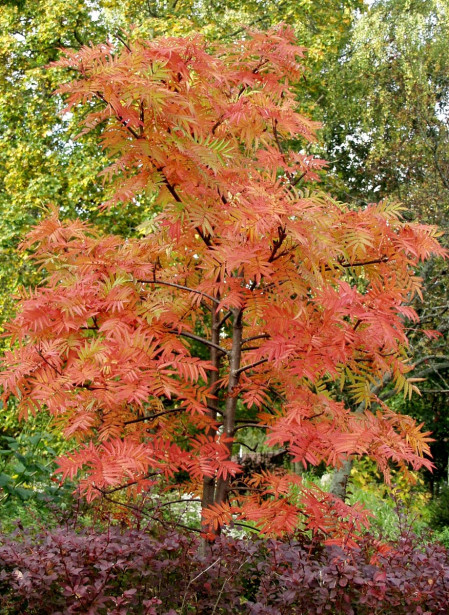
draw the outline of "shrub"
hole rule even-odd
[[[299,536],[289,541],[221,538],[209,549],[206,556],[199,555],[197,539],[172,530],[159,534],[134,530],[121,531],[115,526],[104,532],[60,528],[35,536],[25,531],[2,537],[0,545],[0,613],[11,615],[60,615],[64,614],[115,615],[239,614],[254,615],[330,614],[361,615],[435,615],[449,613],[449,559],[447,550],[440,545],[429,543],[420,547],[412,534],[404,534],[396,542],[381,546],[368,534],[357,549],[346,550],[336,546],[319,546]]]

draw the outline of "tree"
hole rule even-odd
[[[56,210],[30,233],[24,247],[35,246],[35,257],[47,273],[46,285],[23,294],[18,315],[8,326],[15,346],[6,356],[2,381],[6,396],[17,395],[22,415],[47,407],[68,435],[79,439],[79,448],[59,461],[62,477],[81,475],[81,488],[89,499],[102,495],[110,500],[121,488],[135,494],[161,488],[202,499],[204,532],[216,532],[233,518],[250,521],[266,533],[281,534],[296,527],[301,517],[305,527],[338,538],[359,527],[367,515],[314,488],[304,488],[299,477],[284,469],[241,478],[234,453],[238,435],[252,424],[266,432],[269,446],[286,448],[295,462],[339,466],[350,455],[369,455],[388,478],[390,464],[429,468],[427,436],[411,418],[396,414],[384,405],[375,414],[369,410],[371,384],[389,373],[398,389],[410,394],[415,387],[407,378],[407,340],[403,317],[415,318],[415,310],[403,304],[421,289],[414,268],[431,254],[443,254],[436,228],[401,221],[399,205],[387,201],[353,210],[313,186],[323,161],[288,149],[288,139],[314,140],[315,124],[296,112],[291,84],[301,78],[303,49],[295,46],[292,29],[279,27],[267,33],[255,32],[233,44],[208,46],[201,37],[160,39],[134,43],[118,53],[111,43],[68,52],[58,64],[79,74],[60,91],[69,94],[67,111],[81,103],[87,111],[84,130],[101,130],[102,144],[113,160],[104,175],[116,183],[111,202],[139,201],[142,194],[149,194],[160,213],[146,222],[146,236],[140,239],[105,236],[81,221],[61,222]],[[365,411],[353,414],[340,399],[346,389]],[[301,485],[299,501],[292,498],[292,483]]]
[[[7,0],[0,11],[0,136],[2,145],[0,156],[0,330],[14,312],[16,292],[21,285],[35,285],[40,279],[37,268],[26,252],[18,250],[19,241],[41,217],[46,203],[51,202],[59,207],[64,216],[79,217],[94,223],[105,231],[126,237],[135,234],[135,229],[149,214],[152,200],[141,197],[138,206],[131,201],[124,207],[102,210],[99,206],[107,197],[98,174],[106,164],[105,156],[97,145],[98,135],[95,131],[76,139],[80,118],[77,113],[61,115],[62,98],[51,94],[66,77],[64,71],[46,69],[49,63],[59,57],[61,46],[76,49],[87,43],[98,43],[107,39],[119,41],[133,24],[131,38],[161,34],[185,34],[199,30],[209,39],[234,39],[242,34],[242,24],[257,23],[261,28],[284,20],[293,25],[303,43],[309,47],[307,81],[302,79],[302,92],[310,91],[310,96],[300,96],[309,109],[321,94],[317,87],[325,89],[325,84],[318,78],[324,59],[337,53],[347,34],[352,17],[351,9],[360,7],[362,0],[297,3],[290,0],[279,3],[228,0],[218,3],[214,0],[164,2],[143,0],[78,0],[69,6],[65,0],[37,0],[30,2]],[[11,438],[20,433],[23,427],[17,420],[14,408],[10,404],[7,423],[3,423],[0,434]],[[30,422],[26,429],[33,430]],[[12,447],[18,444],[11,440]]]
[[[323,102],[325,156],[332,161],[333,186],[342,199],[350,199],[360,206],[388,195],[403,202],[409,220],[418,218],[446,229],[448,224],[448,173],[449,165],[448,134],[449,68],[447,57],[449,16],[447,3],[436,0],[377,0],[355,23],[347,44],[343,49],[337,62],[328,68],[328,94]],[[438,441],[431,445],[437,471],[433,476],[447,475],[448,448],[440,434],[447,411],[448,339],[449,323],[447,317],[447,265],[440,259],[433,259],[419,268],[426,297],[425,305],[417,301],[412,304],[420,316],[420,323],[408,323],[414,369],[410,376],[426,380],[420,387],[423,397],[419,400],[405,401],[395,400],[395,406],[425,422],[426,429],[431,429]],[[439,337],[430,339],[421,332],[423,328],[439,331]],[[386,380],[378,394],[383,397],[392,397]]]
[[[61,99],[51,95],[65,77],[60,72],[47,70],[46,66],[57,58],[61,47],[80,48],[83,44],[98,43],[108,38],[117,41],[121,31],[134,25],[134,36],[169,34],[185,35],[194,30],[202,30],[209,39],[237,37],[243,24],[254,22],[264,27],[283,21],[294,24],[303,42],[311,49],[309,64],[315,68],[309,71],[307,84],[312,90],[320,81],[317,77],[324,57],[337,51],[344,40],[352,18],[351,9],[360,7],[362,0],[297,3],[290,0],[277,3],[246,1],[182,0],[171,2],[139,0],[78,0],[70,5],[64,0],[36,0],[27,3],[11,0],[2,3],[0,14],[0,132],[2,139],[0,160],[0,324],[10,316],[14,304],[12,297],[20,284],[33,284],[37,274],[30,266],[31,261],[17,251],[19,240],[39,218],[46,203],[55,203],[66,215],[83,217],[111,232],[129,236],[145,216],[144,207],[136,208],[130,202],[125,217],[112,210],[101,212],[98,206],[105,198],[102,185],[96,176],[106,163],[102,152],[96,147],[97,135],[85,135],[82,139],[74,140],[79,120],[77,114],[60,116]]]

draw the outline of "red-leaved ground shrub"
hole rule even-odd
[[[196,537],[171,531],[156,535],[135,530],[122,531],[114,527],[102,533],[91,530],[78,532],[62,528],[34,535],[21,531],[9,536],[2,535],[0,546],[0,612],[4,615],[135,614],[156,615],[205,614],[290,615],[294,614],[413,615],[447,614],[449,610],[449,553],[442,545],[427,543],[420,546],[415,535],[405,534],[387,548],[378,549],[378,543],[369,535],[362,541],[359,548],[346,551],[337,546],[317,547],[301,538],[288,541],[220,538],[210,549],[205,557],[199,555]]]

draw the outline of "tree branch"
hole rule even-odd
[[[101,92],[97,91],[95,94],[97,97],[114,111],[116,117],[125,129],[136,139],[141,139],[140,135],[131,127],[127,123],[125,119],[115,110],[112,104],[105,99]]]
[[[389,262],[390,258],[385,256],[367,261],[363,261],[350,263],[342,261],[338,261],[338,265],[345,268],[359,267],[374,264],[384,263]],[[331,266],[326,265],[324,270],[328,271],[332,270]]]
[[[430,360],[443,360],[447,361],[449,358],[447,355],[427,355],[418,360],[413,364],[412,369],[416,369],[419,365],[426,362]]]
[[[147,280],[137,279],[136,281],[140,283],[149,284],[158,284],[167,286],[175,288],[203,296],[210,300],[219,306],[219,300],[212,296],[208,294],[198,290],[190,288],[186,286],[160,280]]]
[[[170,333],[176,334],[196,341],[212,348],[216,349],[225,355],[229,355],[231,353],[220,346],[211,341],[191,333],[187,332],[179,332],[175,330],[170,330]]]
[[[182,408],[177,408],[171,409],[157,413],[152,415],[141,417],[128,421],[124,422],[123,425],[127,425],[134,424],[146,421],[150,421],[155,420],[160,417],[165,415],[183,411],[186,408],[180,407]]]
[[[231,315],[232,317],[232,311],[228,311],[222,318],[219,322],[218,325],[218,329],[220,330],[224,323],[228,320]]]
[[[99,488],[94,486],[94,488],[102,494],[105,500],[128,509],[132,511],[136,514],[153,520],[160,523],[165,526],[175,525],[182,528],[199,533],[202,533],[202,530],[195,528],[189,527],[183,524],[173,521],[167,522],[160,518],[153,515],[151,515],[140,508],[136,506],[121,502],[109,497],[109,495],[103,490]]]
[[[269,426],[258,423],[253,423],[250,422],[239,425],[234,426],[234,433],[239,430],[242,429],[250,427],[252,428],[267,429],[269,428],[267,427]]]
[[[116,33],[115,35],[116,37],[131,54],[132,50],[120,33]]]
[[[155,472],[148,474],[141,478],[142,479],[132,481],[109,490],[103,490],[97,487],[94,487],[98,490],[104,495],[109,495],[116,492],[127,488],[136,484],[153,476],[159,476],[161,472]]]
[[[279,226],[278,229],[278,239],[273,241],[273,246],[271,254],[268,260],[269,264],[275,260],[276,254],[284,241],[286,239],[287,235],[285,227]]]
[[[62,372],[56,367],[49,362],[43,355],[41,350],[40,349],[36,349],[37,354],[38,354],[43,361],[60,376],[62,376]]]
[[[238,369],[236,373],[239,374],[240,374],[255,367],[264,363],[268,362],[268,359],[266,358],[262,359],[261,359],[249,365],[247,365]]]
[[[242,345],[248,342],[260,339],[269,339],[271,335],[267,334],[259,334],[261,335],[251,336],[253,337],[244,338],[242,341]]]

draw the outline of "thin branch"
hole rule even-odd
[[[297,246],[298,245],[295,245],[290,248],[283,251],[277,254],[276,255],[276,256],[272,258],[271,262],[277,261],[279,259],[290,254],[296,250]]]
[[[257,74],[262,67],[268,63],[269,63],[269,59],[264,59],[259,62],[259,63],[252,71],[253,74]],[[239,90],[237,96],[237,101],[238,101],[243,93],[244,93],[248,86],[246,85],[242,85]]]
[[[269,392],[276,396],[282,403],[287,403],[287,401],[286,397],[279,392],[272,386],[268,387]]]
[[[187,585],[184,593],[183,600],[181,606],[180,613],[184,613],[184,607],[187,596],[187,593],[192,583],[214,566],[221,561],[221,557],[220,557],[216,560],[205,569],[195,576],[194,578],[190,579]]]
[[[124,426],[141,422],[150,421],[156,420],[158,418],[165,415],[174,413],[179,412],[185,411],[187,409],[184,407],[177,408],[173,408],[156,414],[140,417],[123,423]],[[220,414],[222,414],[219,409],[212,408],[209,406],[204,406],[210,410],[212,409]]]
[[[37,354],[39,355],[44,362],[60,376],[62,376],[63,375],[61,371],[56,367],[49,362],[43,355],[41,350],[36,349]]]
[[[304,178],[307,173],[305,170],[303,173],[291,180],[291,185],[294,187]]]
[[[412,369],[416,369],[419,365],[426,362],[426,361],[433,360],[445,360],[447,361],[449,357],[446,355],[427,355],[418,360],[413,364]]]
[[[147,416],[139,417],[139,418],[124,422],[123,424],[124,426],[141,422],[148,421],[152,421],[164,415],[170,414],[178,412],[185,410],[185,409],[186,408],[182,407],[181,408],[177,408],[171,409],[151,415]]]
[[[165,174],[162,166],[157,166],[156,169],[158,172],[162,174],[164,183],[176,202],[181,203],[182,201],[175,188],[170,182]]]
[[[199,227],[195,227],[195,229],[203,241],[206,245],[206,246],[210,247],[212,244],[211,240],[210,235],[205,235],[201,230]]]
[[[271,335],[267,334],[261,334],[259,335],[253,336],[248,338],[244,338],[242,341],[242,345],[248,342],[260,339],[269,339]]]
[[[269,426],[258,423],[244,423],[246,424],[237,425],[235,426],[233,431],[234,433],[238,430],[250,427],[252,428],[267,429],[269,428],[267,427]]]
[[[238,526],[247,528],[258,533],[262,531],[260,529],[249,525],[244,523],[234,521],[233,524],[234,526]]]
[[[252,424],[254,423],[254,419],[238,419],[237,418],[236,423],[243,423]]]
[[[448,190],[449,190],[449,182],[445,175],[438,159],[438,156],[437,151],[438,145],[437,145],[433,148],[433,155],[435,166],[436,169],[444,187]]]
[[[140,102],[140,107],[139,118],[141,123],[140,130],[140,137],[144,137],[145,121],[145,111],[143,101]]]
[[[271,263],[275,260],[276,255],[279,249],[283,243],[287,236],[287,235],[285,227],[279,226],[278,229],[278,239],[273,241],[273,246],[271,254],[269,258],[268,257],[268,262]]]
[[[203,296],[210,300],[218,305],[221,302],[214,297],[208,294],[198,290],[182,285],[170,282],[159,280],[146,280],[138,279],[137,282],[147,284],[158,284],[167,286],[175,288],[196,294]]]
[[[287,166],[287,162],[283,148],[281,143],[277,129],[278,120],[274,120],[272,124],[273,131],[273,135],[279,152],[286,166]],[[286,171],[286,175],[291,185],[295,185],[293,183],[293,178],[291,173],[287,170]]]
[[[418,378],[425,377],[437,372],[440,370],[445,370],[449,368],[449,362],[445,362],[445,363],[436,364],[415,374],[416,373],[413,373],[413,377]]]
[[[146,510],[152,511],[153,510],[157,510],[163,507],[178,503],[180,503],[201,502],[201,498],[193,498],[189,499],[180,499],[168,501],[169,502],[159,503],[151,508]]]
[[[212,135],[214,135],[217,129],[222,123],[224,119],[224,118],[223,114],[215,123],[212,128],[211,131]]]
[[[175,330],[170,330],[171,333],[179,335],[196,341],[212,348],[216,349],[225,355],[229,355],[231,353],[220,346],[211,341],[191,333],[187,332],[182,332],[184,331],[179,332]]]
[[[119,33],[116,33],[115,35],[116,37],[131,54],[132,50],[125,40],[124,39]]]
[[[137,484],[143,480],[145,480],[153,476],[159,476],[161,472],[154,472],[147,475],[146,475],[141,479],[132,481],[114,488],[106,491],[96,487],[95,488],[99,490],[104,495],[109,495],[116,492]]]
[[[85,46],[85,43],[81,37],[77,29],[77,27],[74,28],[73,33],[74,37],[78,43],[83,47]]]
[[[252,447],[250,446],[244,442],[240,441],[235,441],[234,444],[238,444],[245,447],[252,452],[256,453],[257,451],[258,445],[257,443],[255,447]]]
[[[227,312],[219,322],[218,325],[218,329],[220,330],[223,325],[232,315],[232,311],[231,310]]]
[[[262,347],[260,346],[249,346],[242,348],[242,352],[245,352],[253,350],[258,350]]]
[[[182,528],[199,533],[202,533],[202,530],[195,528],[189,527],[181,523],[172,521],[168,522],[147,513],[143,510],[136,506],[121,502],[109,497],[105,491],[95,486],[93,487],[102,494],[105,500],[128,509],[134,512],[134,513],[153,520],[160,523],[165,526],[175,525]]]
[[[242,367],[236,371],[236,375],[237,373],[238,375],[244,372],[264,363],[268,362],[268,358],[264,358],[249,365]]]
[[[97,97],[114,111],[115,115],[124,128],[136,139],[140,139],[140,135],[131,127],[127,123],[127,122],[114,108],[112,104],[105,99],[106,98],[98,91],[95,93]]]
[[[342,261],[338,261],[338,265],[344,268],[348,268],[365,266],[373,264],[385,263],[389,261],[391,258],[384,256],[377,259],[373,259],[368,261],[363,261],[350,263]],[[331,266],[326,265],[324,270],[328,271],[332,270]]]
[[[230,492],[239,492],[244,491],[255,493],[263,493],[263,489],[259,487],[255,487],[244,484],[245,485],[231,486],[230,487]]]
[[[220,37],[220,40],[224,40],[233,38],[245,31],[245,30],[248,26],[243,26],[238,28],[238,29],[227,35],[226,34],[226,39],[225,38],[225,36]],[[267,15],[263,15],[254,20],[249,24],[249,27],[253,27],[257,24],[267,19]],[[286,2],[282,2],[280,6],[282,6]]]

